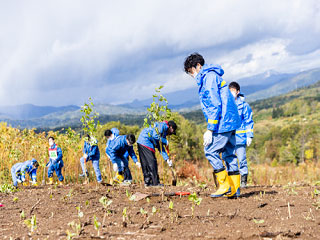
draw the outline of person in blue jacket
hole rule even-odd
[[[172,167],[172,160],[170,160],[168,155],[164,147],[169,145],[167,138],[166,140],[167,135],[176,134],[177,124],[173,121],[168,121],[170,122],[164,121],[166,122],[157,122],[154,127],[144,128],[141,132],[137,141],[138,145],[138,150],[142,168],[144,178],[145,186],[157,186],[161,185],[158,173],[158,169],[157,160],[155,156],[155,149],[157,148],[161,154],[163,158],[167,163],[169,167]]]
[[[87,135],[87,141],[84,142],[83,155],[80,159],[81,166],[82,170],[82,174],[80,174],[80,177],[85,177],[85,176],[89,177],[89,174],[87,170],[87,162],[92,161],[92,164],[95,172],[96,178],[98,183],[102,183],[102,180],[101,173],[99,165],[100,161],[100,152],[98,146],[98,142],[94,137],[90,137],[90,135]]]
[[[236,154],[238,158],[240,167],[239,169],[241,177],[241,186],[242,188],[246,187],[247,183],[248,169],[246,155],[246,147],[251,145],[253,137],[253,128],[254,124],[253,120],[253,116],[251,108],[245,100],[244,95],[240,91],[240,85],[236,82],[232,82],[229,84],[229,88],[235,99],[238,108],[238,112],[241,120],[241,126],[236,131]]]
[[[132,175],[129,166],[129,155],[128,151],[126,151],[123,157],[122,163],[124,170],[124,183],[131,184],[132,182]],[[118,136],[119,136],[119,130],[116,128],[112,128],[110,131],[109,129],[105,131],[105,136],[107,140],[106,147],[106,154],[110,160],[110,154],[108,151],[108,147],[113,140]],[[141,168],[140,162],[135,158],[134,160],[133,158],[134,163],[136,164],[138,168]],[[117,168],[117,163],[113,162],[112,161],[114,171],[117,172],[118,166]]]
[[[28,185],[26,182],[26,174],[27,172],[30,176],[32,180],[32,185],[37,186],[36,177],[37,168],[39,167],[39,164],[36,159],[32,158],[34,159],[30,160],[21,163],[17,163],[12,166],[11,171],[12,178],[13,182],[13,184],[16,188],[18,185],[18,183],[24,183],[22,184],[26,186]]]
[[[139,168],[140,164],[140,162],[138,165],[138,160],[134,151],[133,146],[133,145],[136,141],[135,137],[132,133],[127,135],[120,135],[110,142],[106,151],[111,161],[114,165],[114,170],[117,172],[115,177],[113,180],[117,183],[122,183],[124,180],[124,176],[125,160],[126,162],[125,155],[127,151],[129,153],[128,154],[133,160],[137,165]]]
[[[61,148],[56,145],[54,137],[50,136],[48,139],[49,146],[48,150],[49,154],[49,161],[47,165],[48,167],[48,173],[49,183],[47,184],[53,184],[53,174],[55,171],[59,181],[60,186],[61,185],[63,185],[63,182],[64,178],[62,174],[62,169],[64,165],[64,163],[62,159],[63,157]]]
[[[235,100],[222,76],[224,73],[223,69],[218,65],[210,65],[206,64],[204,59],[199,53],[193,53],[186,58],[184,64],[184,69],[186,73],[191,75],[196,81],[199,88],[199,96],[200,102],[207,124],[207,129],[203,136],[204,140],[204,150],[206,156],[213,168],[218,182],[219,182],[219,187],[215,193],[211,194],[211,197],[220,197],[225,195],[229,197],[236,197],[240,195],[240,177],[238,163],[235,153],[236,140],[235,135],[235,131],[240,127],[241,123],[237,107]],[[222,159],[225,163],[227,171],[225,169]],[[219,157],[222,152],[222,158]]]

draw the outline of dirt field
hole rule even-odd
[[[320,239],[320,195],[315,192],[315,186],[300,186],[250,187],[242,191],[242,197],[237,199],[212,199],[207,195],[215,190],[213,186],[195,186],[190,183],[186,186],[172,187],[160,187],[146,188],[136,185],[126,186],[110,186],[82,185],[25,187],[14,193],[8,194],[0,194],[0,203],[5,206],[0,208],[0,239],[54,239],[67,239],[67,232],[77,234],[72,239],[218,239]],[[132,200],[131,194],[136,192],[147,193],[165,193],[173,191],[185,191],[196,192],[202,199],[201,204],[194,207],[194,217],[191,210],[192,202],[186,197],[167,197],[163,195],[155,197],[150,197],[137,202]],[[20,214],[23,210],[27,220],[36,215],[36,229],[31,233]],[[106,208],[98,201],[102,196],[106,196],[106,202],[112,200]],[[101,225],[98,232],[94,227],[94,214]],[[169,208],[170,200],[174,205]],[[102,224],[104,215],[106,215],[104,224]],[[125,207],[127,212],[122,213]],[[80,206],[80,212],[76,207]],[[73,227],[69,223],[74,222]]]

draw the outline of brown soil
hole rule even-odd
[[[293,238],[302,239],[320,239],[320,196],[313,194],[315,187],[311,186],[299,186],[287,188],[279,186],[268,187],[256,186],[242,190],[242,197],[237,199],[229,199],[223,198],[215,199],[209,198],[209,193],[215,190],[212,185],[203,189],[189,183],[187,186],[146,188],[138,185],[132,185],[128,187],[118,186],[73,185],[57,187],[52,186],[26,187],[15,193],[7,194],[0,193],[0,203],[5,206],[0,208],[0,233],[1,239],[56,239],[67,239],[67,230],[73,233],[77,231],[67,224],[73,221],[79,223],[77,205],[84,215],[81,219],[81,228],[79,236],[76,236],[72,239],[97,239],[101,238],[110,239],[289,239]],[[191,209],[192,204],[187,197],[167,197],[163,196],[153,197],[136,202],[130,201],[128,195],[135,192],[148,193],[160,193],[174,191],[187,191],[199,193],[202,200],[200,205],[195,207],[193,217]],[[105,211],[99,200],[103,195],[112,201],[108,208],[108,213],[98,235],[98,231],[94,227],[94,214],[101,224]],[[32,233],[20,216],[22,209],[27,219],[36,214],[37,229]],[[127,208],[127,217],[123,220],[123,208]],[[169,202],[173,201],[173,209],[169,209]],[[152,213],[153,206],[157,209],[157,213]],[[141,208],[148,213],[143,214]]]

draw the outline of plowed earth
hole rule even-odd
[[[214,186],[201,187],[190,184],[186,186],[172,187],[154,187],[146,188],[139,185],[123,186],[79,185],[53,186],[23,187],[17,192],[9,194],[0,193],[0,203],[4,205],[0,210],[0,239],[49,239],[67,239],[67,232],[76,234],[72,239],[232,239],[320,239],[320,196],[315,193],[315,186],[293,186],[289,187],[275,186],[263,186],[249,187],[242,190],[242,197],[235,199],[228,199],[224,198],[214,199],[210,198],[209,194],[215,190]],[[195,205],[193,217],[191,207],[193,203],[184,196],[167,197],[161,193],[184,191],[196,192],[198,196],[202,198],[200,205]],[[160,196],[150,197],[137,201],[131,201],[129,196],[137,192],[150,194],[160,192]],[[36,215],[36,229],[32,232],[21,217],[22,210],[26,220]],[[106,210],[98,200],[103,196],[107,197],[107,201],[113,200]],[[98,232],[94,226],[94,214],[101,225]],[[78,205],[83,216],[79,217]],[[174,202],[173,207],[169,208],[170,201]],[[74,222],[74,226],[70,226],[69,222]],[[75,225],[80,223],[77,231]],[[126,207],[126,214],[122,213]],[[106,219],[103,224],[104,214]]]

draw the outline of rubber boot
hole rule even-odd
[[[49,177],[49,181],[48,184],[51,185],[53,184],[53,177]]]
[[[123,172],[117,172],[117,173],[113,180],[115,183],[122,183],[124,181],[124,177]]]
[[[221,170],[216,170],[215,173],[217,180],[219,184],[219,186],[216,192],[212,194],[211,193],[211,197],[220,197],[230,193],[231,191],[231,187],[229,181],[228,175],[226,170],[224,169],[219,169]]]
[[[59,185],[62,186],[64,185],[64,182],[63,181],[59,181]]]
[[[236,172],[229,172],[229,180],[231,187],[231,193],[227,194],[227,197],[230,198],[236,198],[240,196],[240,175],[238,171]]]
[[[246,188],[247,186],[247,176],[248,176],[246,173],[245,175],[241,175],[241,188]]]

